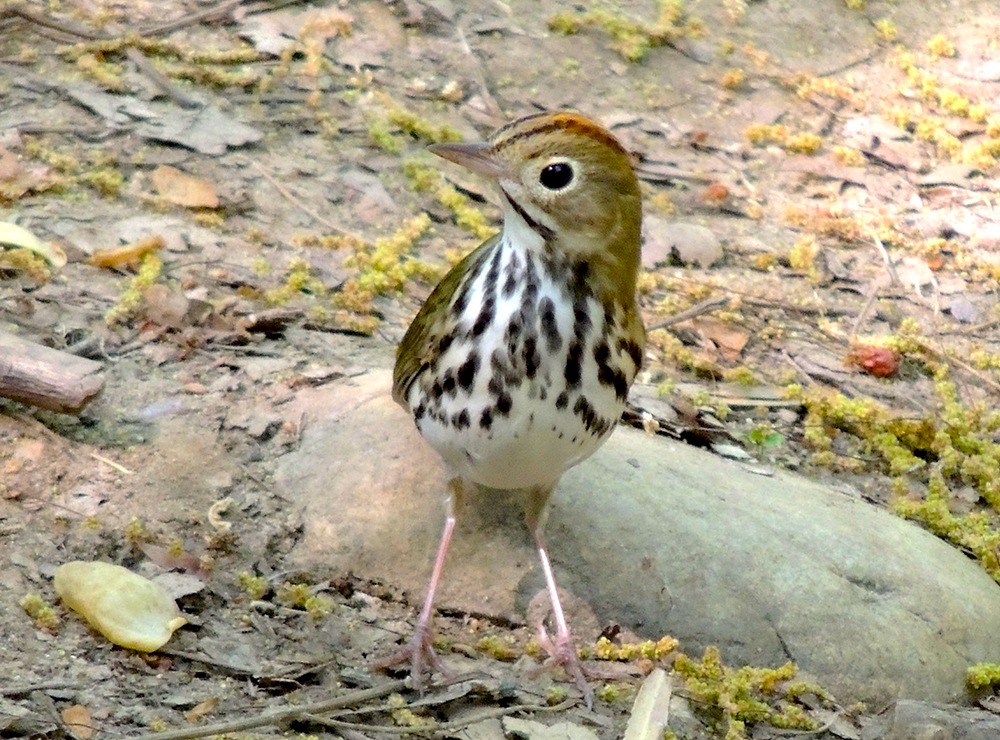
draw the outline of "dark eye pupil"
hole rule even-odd
[[[568,163],[562,162],[557,162],[546,166],[541,172],[540,177],[540,183],[545,187],[552,190],[557,190],[562,188],[569,184],[573,178],[573,169]]]

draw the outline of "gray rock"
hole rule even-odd
[[[695,264],[706,269],[724,257],[720,241],[713,231],[703,225],[673,221],[653,216],[646,216],[643,223],[643,235],[644,239],[642,253],[643,266],[649,269],[661,264],[676,260],[686,265]]]
[[[885,740],[995,740],[1000,737],[1000,717],[992,713],[978,709],[937,705],[924,702],[903,700],[898,702],[894,708],[891,724]]]
[[[767,478],[747,472],[739,463],[629,429],[619,429],[597,454],[565,475],[554,497],[547,533],[559,584],[590,604],[602,620],[619,622],[644,637],[675,636],[685,652],[697,656],[707,645],[717,645],[729,664],[779,665],[790,659],[844,701],[860,699],[880,703],[892,698],[946,701],[962,695],[965,668],[978,661],[1000,661],[1000,588],[973,561],[924,530],[852,497],[784,472]],[[291,555],[296,564],[379,578],[409,590],[414,604],[421,600],[442,521],[443,476],[438,460],[388,396],[389,373],[378,372],[323,387],[301,389],[292,403],[308,415],[299,449],[283,458],[276,476],[279,493],[305,507],[306,533]],[[521,609],[542,584],[536,558],[515,497],[485,493],[466,507],[450,555],[437,605],[509,615]],[[568,614],[578,640],[587,642],[597,636]]]

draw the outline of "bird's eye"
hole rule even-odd
[[[569,163],[563,162],[557,162],[548,165],[542,169],[539,178],[540,183],[546,188],[550,190],[559,190],[565,187],[573,180],[574,174],[573,168]]]

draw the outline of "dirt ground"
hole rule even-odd
[[[729,441],[759,460],[847,486],[952,540],[1000,579],[996,397],[1000,391],[1000,223],[996,214],[1000,121],[999,13],[992,2],[717,1],[580,3],[525,0],[354,2],[74,2],[0,5],[0,220],[26,228],[45,244],[33,250],[8,236],[0,247],[0,331],[101,362],[105,382],[100,396],[76,416],[0,400],[0,734],[7,736],[126,736],[246,718],[386,683],[367,666],[409,631],[420,594],[399,594],[359,573],[292,572],[282,562],[301,530],[297,512],[269,486],[277,458],[295,447],[306,418],[287,418],[282,407],[298,390],[386,366],[409,320],[447,267],[499,226],[499,211],[484,183],[423,151],[433,140],[476,139],[508,118],[542,109],[575,108],[601,119],[637,155],[646,219],[642,307],[648,328],[690,309],[690,318],[653,330],[633,419],[706,445]],[[479,731],[445,727],[437,737],[498,737],[483,710],[558,702],[551,676],[530,677],[531,658],[510,664],[533,635],[527,625],[446,610],[438,628],[452,645],[449,663],[480,678],[434,689],[406,710],[386,694],[340,720],[399,727],[416,720],[479,721]],[[162,579],[191,621],[162,651],[146,655],[113,647],[57,601],[51,579],[57,565],[73,559],[107,560]],[[647,662],[610,664],[618,691],[603,694],[593,714],[577,708],[534,716],[618,738]],[[327,725],[301,709],[272,725],[348,738],[368,737],[360,727]],[[706,733],[725,731],[726,712],[709,706],[702,714]],[[57,623],[21,608],[32,593],[54,608]],[[838,715],[857,730],[868,715],[856,709]],[[508,736],[543,737],[505,726]]]

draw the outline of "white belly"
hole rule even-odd
[[[554,282],[537,261],[507,248],[500,250],[498,277],[493,275],[494,291],[489,292],[490,277],[486,271],[472,285],[468,309],[459,322],[458,338],[411,387],[408,401],[422,435],[456,474],[490,489],[519,489],[554,484],[565,471],[593,453],[608,438],[624,408],[623,384],[626,391],[637,369],[628,353],[611,344],[615,321],[594,297],[571,297],[567,288]],[[480,316],[483,294],[495,297],[490,322],[473,337],[472,330]],[[535,265],[514,288],[504,290],[512,259],[515,266]],[[608,359],[601,375],[595,355]],[[619,375],[617,384],[607,382],[612,368]],[[468,362],[473,351],[477,358],[474,374]]]

